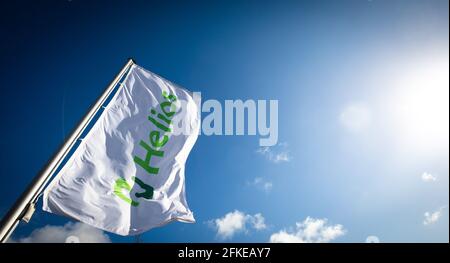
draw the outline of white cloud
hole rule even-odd
[[[248,215],[249,219],[250,222],[253,228],[257,230],[262,230],[266,228],[267,227],[265,223],[265,219],[262,215],[261,213],[258,213],[253,216]]]
[[[344,108],[340,114],[339,119],[341,124],[349,131],[355,133],[365,130],[370,125],[371,121],[371,113],[368,107],[362,103],[353,103]]]
[[[366,243],[380,243],[380,240],[377,236],[371,235],[366,238]]]
[[[272,243],[324,243],[329,242],[345,234],[346,232],[342,225],[338,224],[334,225],[330,225],[327,223],[328,219],[317,219],[308,217],[302,222],[297,222],[295,229],[291,231],[283,230],[280,231],[271,235],[269,241]]]
[[[258,153],[266,157],[267,160],[274,163],[289,162],[292,158],[288,149],[288,144],[284,142],[282,143],[277,144],[279,145],[268,147],[262,147],[257,150],[257,154]]]
[[[444,207],[442,207],[437,210],[438,211],[430,212],[425,212],[424,215],[425,218],[423,222],[424,225],[430,225],[435,223],[441,218]]]
[[[211,221],[212,225],[216,228],[217,232],[217,236],[223,239],[229,239],[233,237],[237,232],[247,231],[248,227],[250,227],[256,230],[261,230],[266,228],[265,220],[262,214],[259,213],[252,216],[253,215],[246,214],[236,209],[235,211],[227,213],[224,217],[215,219]]]
[[[288,153],[289,152],[282,152],[275,154],[272,159],[273,161],[273,162],[277,163],[282,162],[289,162],[291,158],[290,157]]]
[[[237,232],[245,229],[246,218],[244,214],[241,212],[236,210],[233,212],[231,212],[227,214],[222,218],[215,219],[214,221],[217,228],[217,235],[224,239],[230,238]]]
[[[437,180],[436,176],[433,175],[429,173],[425,172],[421,175],[422,180],[425,182],[433,182]]]
[[[250,183],[249,184],[254,186],[262,190],[267,193],[271,191],[273,186],[273,183],[264,179],[260,177],[257,177]]]
[[[36,229],[27,237],[21,238],[17,240],[10,240],[10,242],[27,243],[95,243],[109,243],[111,242],[108,236],[101,230],[85,224],[79,222],[75,223],[70,222],[62,226],[57,226],[47,225],[41,228]]]

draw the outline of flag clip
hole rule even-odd
[[[27,223],[29,223],[29,222],[35,211],[35,205],[34,203],[30,203],[26,211],[21,220]]]

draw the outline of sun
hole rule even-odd
[[[448,59],[435,59],[405,67],[395,83],[398,89],[397,93],[394,97],[392,115],[398,136],[404,147],[409,150],[420,151],[425,153],[438,152],[444,150],[448,152],[449,134],[449,66]]]

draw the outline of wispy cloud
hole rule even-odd
[[[351,132],[356,133],[360,132],[368,128],[371,122],[371,113],[369,108],[363,103],[352,103],[345,107],[341,112],[339,116],[339,120],[342,126],[344,126],[347,130]]]
[[[426,225],[430,225],[435,223],[441,218],[442,214],[443,211],[445,207],[441,207],[436,211],[432,212],[428,212],[428,211],[424,213],[424,218],[425,216],[423,223],[426,227]]]
[[[224,216],[210,221],[209,222],[217,231],[217,236],[222,239],[231,239],[236,233],[240,232],[244,232],[251,228],[257,230],[262,230],[266,228],[265,219],[262,214],[258,213],[254,215],[246,214],[238,210],[228,213]]]
[[[437,177],[429,173],[425,172],[421,175],[421,179],[425,182],[433,182],[437,180]]]
[[[339,224],[333,225],[328,224],[327,219],[318,219],[307,217],[304,221],[296,223],[295,229],[290,231],[286,230],[282,230],[278,232],[271,235],[269,241],[272,243],[324,243],[329,242],[347,233],[343,226]]]
[[[284,142],[285,143],[279,143],[278,145],[269,147],[263,147],[259,148],[256,152],[266,157],[266,159],[270,161],[270,162],[277,163],[287,162],[291,161],[292,158],[288,149],[288,144]]]
[[[377,236],[371,235],[366,238],[366,243],[380,243],[380,240]]]
[[[260,177],[255,177],[253,181],[248,183],[248,184],[253,186],[267,193],[268,193],[272,190],[273,186],[273,183],[270,181],[264,179]]]
[[[252,216],[248,215],[248,219],[252,227],[257,230],[261,230],[266,229],[265,219],[260,212]]]
[[[36,229],[27,237],[20,238],[17,240],[12,239],[10,242],[15,243],[15,242],[22,243],[110,243],[111,241],[107,235],[101,230],[85,224],[79,222],[75,223],[69,222],[62,226],[47,225],[41,228]]]

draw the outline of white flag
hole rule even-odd
[[[185,195],[185,162],[197,138],[200,126],[200,100],[193,93],[180,88],[166,80],[134,64],[124,82],[74,153],[49,185],[44,192],[43,210],[57,214],[64,215],[104,230],[122,235],[135,235],[172,221],[195,222],[193,214],[188,207]]]

